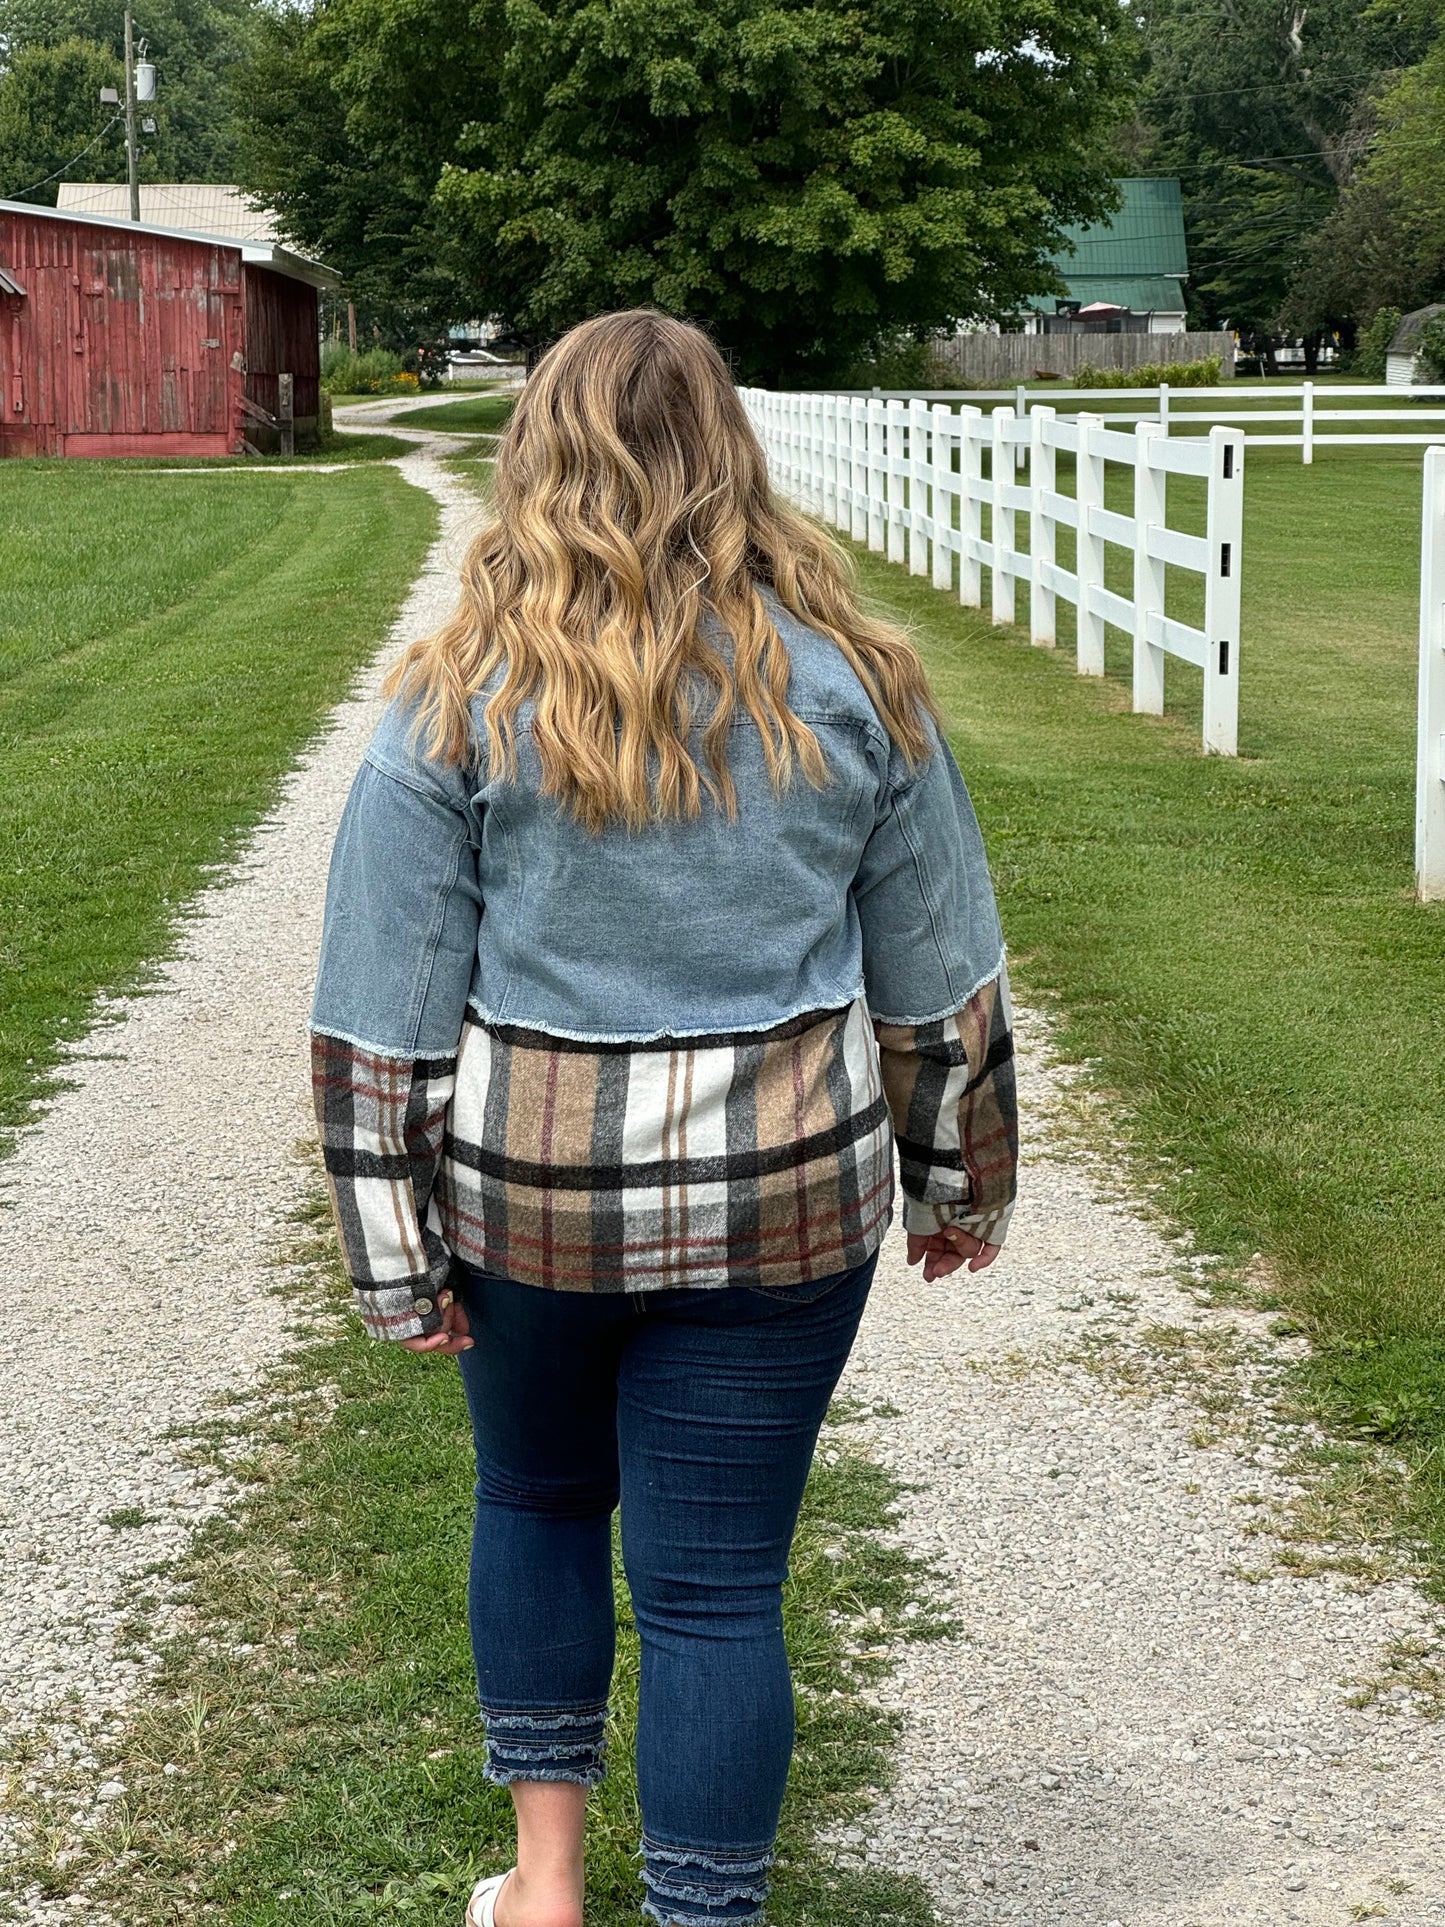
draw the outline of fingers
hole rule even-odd
[[[929,1281],[950,1275],[966,1262],[970,1272],[981,1271],[994,1262],[1001,1250],[1000,1246],[986,1243],[960,1226],[949,1226],[937,1233],[925,1235],[911,1233],[907,1234],[907,1261],[911,1266],[922,1262],[924,1278]]]
[[[415,1352],[436,1353],[453,1356],[472,1348],[474,1342],[469,1333],[469,1321],[464,1307],[459,1300],[452,1299],[443,1308],[441,1329],[429,1335],[409,1338],[401,1341],[406,1348]]]

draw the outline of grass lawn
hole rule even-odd
[[[419,1927],[454,1927],[474,1879],[511,1864],[511,1799],[487,1781],[467,1635],[465,1588],[474,1478],[465,1406],[456,1367],[369,1340],[347,1321],[287,1363],[260,1409],[249,1401],[196,1450],[252,1484],[240,1516],[209,1528],[187,1562],[194,1627],[171,1646],[159,1684],[108,1766],[128,1787],[76,1860],[54,1861],[71,1829],[43,1807],[29,1809],[35,1852],[16,1868],[16,1884],[61,1897],[83,1884],[125,1927],[213,1921],[231,1927],[339,1927],[344,1921],[405,1919]],[[770,1916],[776,1927],[938,1927],[917,1880],[836,1869],[809,1844],[820,1823],[854,1816],[886,1778],[894,1722],[858,1694],[887,1663],[844,1650],[936,1635],[926,1575],[902,1553],[881,1548],[873,1534],[898,1487],[848,1446],[846,1405],[824,1435],[793,1557],[785,1607],[798,1694],[799,1741]],[[621,1583],[609,1779],[589,1800],[589,1923],[632,1927],[642,1896],[635,1853],[640,1830],[632,1756],[639,1648]],[[338,1305],[345,1293],[322,1205],[311,1258]]]
[[[1038,650],[876,557],[862,561],[869,591],[912,626],[944,702],[987,836],[1018,979],[1034,995],[1056,997],[1065,1047],[1097,1062],[1100,1082],[1120,1093],[1160,1199],[1212,1251],[1243,1267],[1263,1253],[1276,1301],[1316,1341],[1313,1398],[1344,1430],[1397,1445],[1416,1467],[1410,1526],[1430,1539],[1437,1573],[1445,1569],[1445,916],[1412,899],[1414,711],[1420,473],[1418,452],[1364,457],[1340,451],[1308,470],[1286,452],[1255,451],[1247,459],[1240,760],[1204,759],[1197,751],[1199,672],[1169,664],[1170,714],[1161,721],[1128,715],[1125,687],[1076,678],[1069,650]],[[1124,670],[1128,646],[1111,632],[1110,671]]]
[[[353,475],[169,476],[106,463],[6,463],[0,503],[0,1128],[20,1121],[58,1059],[57,1039],[76,1035],[96,992],[133,984],[167,947],[179,908],[266,809],[289,762],[380,640],[435,528],[433,504],[387,468],[360,469]]]
[[[497,433],[504,427],[515,404],[515,394],[505,393],[478,396],[410,410],[393,418],[401,425],[479,433]]]

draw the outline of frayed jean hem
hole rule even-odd
[[[546,1781],[571,1783],[589,1787],[600,1783],[606,1775],[606,1704],[582,1709],[561,1709],[540,1714],[481,1708],[487,1739],[487,1760],[483,1776],[494,1784],[507,1785],[517,1781]]]
[[[668,1847],[643,1837],[643,1880],[648,1891],[641,1912],[664,1927],[716,1927],[717,1922],[758,1924],[769,1890],[768,1873],[775,1859],[772,1848],[714,1851]]]

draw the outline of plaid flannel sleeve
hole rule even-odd
[[[894,1123],[900,1157],[905,1230],[925,1236],[956,1224],[987,1243],[1003,1242],[1015,1199],[1018,1133],[1014,1056],[1006,970],[978,990],[961,1010],[937,1022],[911,1026],[876,1023],[884,1087]]]
[[[441,1234],[433,1193],[456,1070],[456,1057],[408,1060],[386,1056],[341,1038],[312,1031],[313,1090],[328,1185],[345,1265],[353,1285],[355,1305],[368,1331],[377,1338],[399,1339],[434,1333],[452,1296],[448,1284],[452,1256]]]

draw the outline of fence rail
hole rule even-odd
[[[1222,386],[1204,388],[1172,386],[1167,382],[1145,388],[1057,389],[1046,395],[1024,385],[989,390],[839,391],[844,397],[915,402],[1011,403],[1019,416],[1045,406],[1060,414],[1089,413],[1096,404],[1108,403],[1110,421],[1153,421],[1171,436],[1203,432],[1217,425],[1239,424],[1253,446],[1300,447],[1302,463],[1310,466],[1319,447],[1426,446],[1440,441],[1445,429],[1445,385],[1420,385],[1406,389],[1377,385],[1330,384],[1320,389],[1311,381],[1252,390],[1238,380]],[[1357,425],[1399,420],[1431,425],[1389,433],[1361,433]],[[1334,406],[1338,403],[1391,403],[1387,406]]]
[[[943,403],[744,389],[741,396],[767,453],[774,485],[797,503],[946,591],[955,587],[964,606],[982,607],[982,570],[990,571],[990,612],[994,622],[1013,623],[1019,584],[1026,590],[1031,641],[1053,646],[1059,598],[1075,606],[1078,673],[1103,675],[1107,625],[1132,637],[1133,710],[1162,714],[1166,655],[1186,660],[1204,671],[1203,744],[1207,753],[1237,754],[1240,596],[1244,437],[1237,427],[1213,426],[1206,437],[1171,440],[1156,421],[1139,421],[1126,433],[1087,413],[1071,419],[1042,404],[1023,416],[1010,407],[951,409]],[[1169,474],[1197,477],[1206,484],[1206,528],[1202,536],[1168,526],[1166,489]],[[1198,629],[1166,613],[1166,571],[1172,567],[1203,578],[1204,626]],[[1106,467],[1111,461],[1133,472],[1132,514],[1105,506]],[[1130,551],[1133,593],[1126,596],[1105,584],[1106,545]],[[1067,569],[1058,561],[1058,529],[1075,533],[1075,566]],[[1058,453],[1074,456],[1075,494],[1059,490]],[[1028,548],[1018,548],[1018,518],[1027,518]]]

